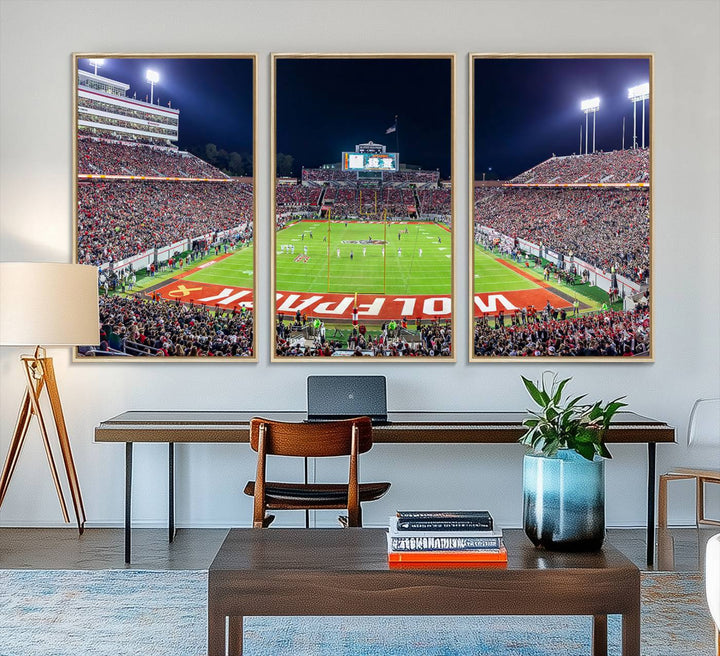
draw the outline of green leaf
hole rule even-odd
[[[576,404],[584,398],[585,398],[586,394],[584,394],[575,398],[568,402],[566,406],[568,409],[573,408],[574,408]]]
[[[578,444],[575,449],[579,454],[588,460],[592,461],[594,457],[595,451],[592,445],[588,444]]]
[[[528,392],[533,399],[538,405],[543,406],[544,404],[543,398],[543,394],[532,381],[522,376],[521,377]]]
[[[553,395],[553,401],[555,404],[559,404],[561,400],[563,390],[566,385],[572,378],[568,378],[563,380],[559,383],[555,392]]]

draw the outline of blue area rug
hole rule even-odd
[[[202,656],[206,650],[206,614],[207,572],[119,570],[84,571],[0,570],[0,656]],[[585,656],[590,653],[590,618],[580,617],[331,617],[261,618],[245,620],[245,656],[477,656],[484,653],[498,656]],[[713,656],[713,638],[711,620],[705,604],[703,579],[700,574],[642,573],[642,656]],[[620,655],[620,617],[609,617],[609,654]]]

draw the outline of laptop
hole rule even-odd
[[[364,416],[370,417],[374,426],[388,424],[387,411],[386,380],[385,376],[356,376],[312,375],[307,377],[307,406],[309,422],[328,421]]]

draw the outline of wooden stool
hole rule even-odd
[[[673,480],[683,480],[694,479],[696,483],[696,525],[704,524],[720,526],[720,520],[705,518],[704,497],[704,483],[711,483],[720,484],[720,471],[712,470],[704,470],[688,468],[678,468],[660,476],[659,481],[658,508],[658,527],[667,527],[667,482]]]

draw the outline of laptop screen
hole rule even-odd
[[[313,375],[307,377],[307,407],[309,420],[326,420],[362,416],[367,416],[378,421],[387,421],[386,376],[331,376]]]

